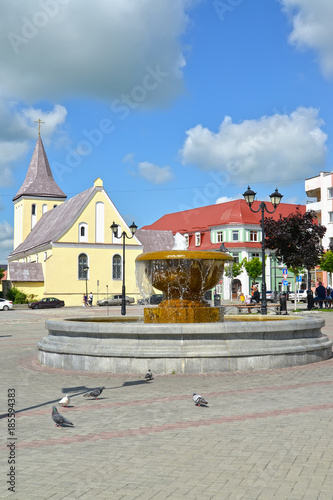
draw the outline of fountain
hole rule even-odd
[[[144,373],[150,368],[155,374],[180,373],[199,373],[256,370],[301,365],[330,358],[332,354],[332,342],[320,330],[325,324],[322,318],[253,315],[245,316],[226,316],[224,322],[221,308],[209,306],[203,299],[204,293],[216,285],[221,277],[225,261],[231,257],[223,252],[206,251],[192,251],[175,249],[170,251],[153,252],[141,255],[136,259],[143,281],[164,292],[165,298],[158,307],[144,308],[144,321],[140,317],[102,318],[70,318],[64,321],[48,320],[46,324],[49,334],[38,343],[38,359],[42,365],[63,369],[96,372],[129,373]]]

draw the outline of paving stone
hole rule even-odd
[[[332,457],[333,437],[332,395],[333,387],[333,360],[292,368],[242,373],[223,373],[200,375],[169,375],[157,377],[151,384],[142,384],[143,375],[70,373],[40,367],[36,362],[36,342],[46,334],[44,323],[50,311],[11,311],[1,317],[0,330],[1,363],[0,392],[0,408],[7,408],[7,389],[13,386],[16,390],[17,474],[17,493],[14,500],[83,500],[88,499],[137,500],[182,500],[186,498],[205,500],[261,500],[265,499],[329,500],[333,498]],[[74,422],[74,428],[60,430],[54,426],[51,417],[51,408],[67,393],[71,394],[72,408],[60,408],[61,413]],[[84,400],[82,393],[101,385],[106,387],[101,400]],[[201,392],[209,401],[209,408],[195,408],[191,397],[192,391]],[[3,480],[0,484],[0,498],[10,498],[11,494]],[[333,314],[324,330],[333,339]],[[57,318],[67,311],[61,310],[54,313]],[[6,429],[7,419],[5,414],[2,428]],[[6,458],[6,447],[1,446]]]

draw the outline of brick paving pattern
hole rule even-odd
[[[88,499],[135,500],[193,499],[208,500],[333,499],[333,360],[297,367],[265,371],[192,375],[173,374],[157,377],[150,383],[144,382],[144,375],[123,375],[68,372],[41,367],[36,360],[38,341],[47,333],[44,324],[46,318],[107,313],[105,309],[68,308],[55,311],[0,311],[1,380],[1,445],[2,467],[0,497],[24,500],[84,500]],[[7,490],[8,457],[7,438],[7,390],[14,387],[16,396],[16,493]],[[70,394],[71,402],[68,408],[58,408],[60,413],[74,423],[74,428],[56,428],[51,417],[51,408],[66,394]],[[99,400],[85,400],[83,392],[102,385],[106,387]],[[192,400],[193,391],[202,394],[209,402],[208,407],[195,407]],[[333,338],[333,315],[328,312],[324,316],[326,322],[325,333]],[[119,315],[118,308],[110,308],[110,314]],[[133,306],[128,314],[138,310]]]

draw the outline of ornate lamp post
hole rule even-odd
[[[253,210],[252,207],[256,194],[255,192],[250,189],[249,185],[247,191],[243,195],[249,207],[252,212],[257,213],[261,210],[261,218],[262,240],[262,290],[261,313],[263,315],[267,315],[266,287],[265,272],[265,238],[264,215],[265,211],[269,213],[274,213],[280,202],[283,196],[276,189],[274,193],[270,195],[271,202],[275,210],[270,211],[266,206],[265,202],[261,202],[259,206],[258,210]]]
[[[87,279],[89,268],[90,267],[86,266],[82,268],[84,269],[83,270],[85,274],[86,286],[86,296],[88,300],[88,294],[87,289],[88,291],[87,284]]]
[[[115,237],[119,239],[123,238],[123,250],[122,273],[122,296],[121,313],[122,315],[126,315],[126,301],[125,278],[125,240],[126,238],[131,239],[133,238],[137,229],[137,227],[133,221],[132,226],[131,224],[130,229],[132,236],[128,236],[125,231],[122,232],[120,236],[118,236],[118,229],[119,225],[114,222],[113,223],[110,227],[114,236]]]

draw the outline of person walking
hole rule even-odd
[[[93,296],[92,292],[90,292],[88,302],[90,307],[92,307],[93,300]]]
[[[88,305],[87,300],[87,296],[85,293],[83,296],[83,307],[87,307]]]

